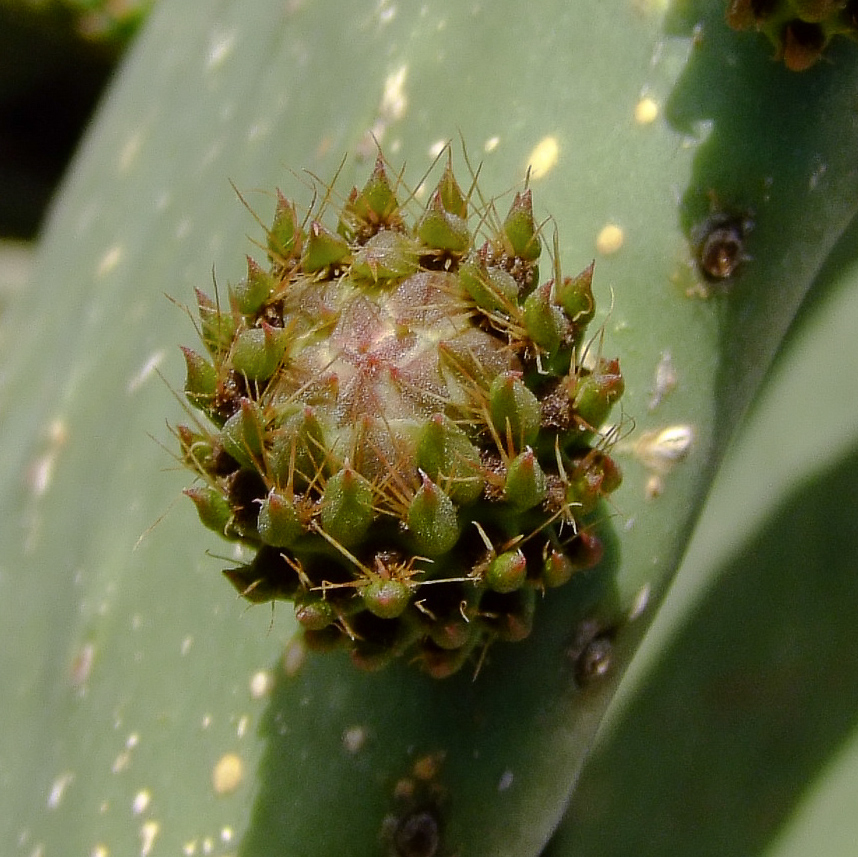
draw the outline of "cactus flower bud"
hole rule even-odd
[[[534,444],[539,431],[541,419],[541,410],[538,399],[515,373],[508,372],[496,377],[489,390],[489,400],[492,423],[502,442],[511,441],[514,449],[521,449]]]
[[[508,468],[504,488],[504,497],[509,504],[518,510],[525,510],[535,507],[547,497],[547,483],[545,475],[533,451],[529,446],[510,463]]]
[[[332,538],[345,547],[355,544],[363,538],[374,518],[373,503],[373,489],[368,480],[356,471],[346,462],[341,470],[327,481],[321,500],[320,516],[323,529]]]
[[[518,257],[529,262],[537,260],[541,253],[541,243],[534,219],[532,207],[532,194],[529,189],[522,193],[516,193],[513,203],[503,223],[503,229],[512,251],[511,255]]]
[[[416,233],[421,242],[428,248],[440,251],[448,251],[454,253],[463,253],[468,249],[470,241],[470,235],[466,222],[461,216],[451,213],[445,208],[440,190],[435,191],[426,210],[417,225]]]
[[[484,579],[487,586],[494,591],[500,593],[509,593],[520,589],[525,583],[527,575],[527,561],[521,549],[514,549],[500,554],[491,561],[484,574]]]
[[[459,526],[456,509],[451,499],[434,483],[424,474],[422,484],[412,499],[407,511],[407,524],[417,553],[430,557],[440,556],[448,551],[455,545],[459,535]]]
[[[231,313],[223,311],[204,293],[197,288],[196,294],[202,339],[208,351],[217,362],[229,349],[236,330],[236,321]]]
[[[614,403],[618,401],[624,390],[624,382],[617,359],[607,360],[599,357],[596,367],[591,373],[579,378],[575,388],[573,404],[578,414],[579,423],[592,430],[598,429],[607,418]]]
[[[575,565],[565,553],[552,548],[547,554],[544,559],[542,573],[542,583],[549,588],[554,588],[563,585],[569,581],[576,570]]]
[[[379,154],[373,172],[361,191],[353,189],[341,213],[339,231],[347,240],[367,240],[381,230],[396,227],[400,224],[399,205],[388,177],[383,158]]]
[[[268,233],[268,249],[273,259],[278,263],[283,264],[292,257],[300,254],[302,239],[301,232],[294,204],[289,203],[278,189],[275,214],[272,226]]]
[[[336,621],[337,615],[328,601],[314,593],[307,593],[298,597],[295,602],[295,611],[296,619],[303,628],[312,631],[321,631]]]
[[[258,533],[263,542],[273,547],[289,547],[303,534],[307,531],[294,499],[285,496],[272,489],[262,502],[259,513],[257,524]]]
[[[484,485],[479,454],[463,430],[443,414],[435,414],[426,424],[418,440],[415,452],[415,463],[428,477],[436,482],[442,479],[447,492],[452,500],[463,505],[473,502],[482,494]]]
[[[232,360],[234,368],[248,379],[254,381],[264,381],[271,377],[279,366],[285,355],[288,341],[288,333],[281,328],[275,328],[263,321],[260,327],[242,331],[236,336]]]
[[[224,450],[238,462],[249,467],[254,467],[256,462],[262,454],[264,441],[264,420],[260,406],[250,398],[241,398],[239,410],[228,419],[221,430],[220,437]]]
[[[546,351],[556,351],[568,336],[571,329],[570,323],[559,306],[555,305],[552,295],[552,282],[549,281],[536,289],[525,300],[523,310],[523,321],[528,334],[536,344]]]
[[[487,266],[485,262],[477,257],[472,256],[460,266],[459,272],[461,285],[479,308],[489,313],[498,312],[508,315],[515,306],[519,288],[518,284],[510,274],[501,268]]]
[[[621,472],[613,460],[608,456],[592,451],[581,458],[568,475],[566,499],[569,504],[577,506],[583,515],[591,513],[595,508],[598,501],[618,488],[622,480]]]
[[[247,257],[247,275],[231,289],[232,299],[238,311],[244,315],[248,315],[259,311],[270,295],[275,285],[275,279],[248,255]]]
[[[400,279],[416,272],[419,266],[418,259],[418,245],[407,237],[393,230],[385,230],[378,233],[368,240],[356,255],[350,269],[350,276],[357,281],[384,285],[387,282]]]
[[[448,157],[443,174],[436,188],[443,208],[446,212],[463,220],[467,220],[468,212],[468,202],[456,179],[453,171],[451,158]]]
[[[301,262],[304,271],[312,275],[326,270],[345,261],[350,253],[350,248],[345,240],[317,221],[313,221],[310,225],[309,233]]]
[[[214,366],[190,348],[182,347],[186,363],[186,371],[185,394],[190,404],[207,413],[216,393],[218,381],[217,372]]]
[[[591,264],[575,277],[563,277],[556,289],[556,299],[571,322],[575,325],[576,329],[582,330],[593,318],[595,314],[595,301],[592,290],[592,282],[594,267],[594,263]]]
[[[183,493],[194,502],[201,522],[208,528],[228,538],[236,538],[238,535],[231,526],[233,518],[233,512],[228,500],[219,490],[208,486],[185,489]]]
[[[379,577],[369,582],[362,590],[363,603],[370,612],[376,616],[385,619],[393,619],[402,614],[410,602],[411,594],[411,589],[405,582],[391,579],[386,579]]]

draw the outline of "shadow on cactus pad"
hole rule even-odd
[[[616,538],[605,530],[605,557],[598,568],[583,571],[541,605],[539,631],[518,645],[492,647],[477,679],[464,669],[444,682],[432,681],[400,660],[373,675],[354,671],[345,652],[323,654],[309,650],[302,636],[296,636],[270,670],[275,679],[260,731],[265,747],[258,769],[251,821],[237,853],[242,857],[313,852],[352,857],[440,857],[524,853],[548,838],[562,812],[572,775],[621,674],[610,658],[625,662],[641,631],[640,624],[619,619],[613,579],[619,558]]]
[[[724,358],[720,367],[717,435],[726,435],[747,406],[815,274],[858,208],[858,179],[851,154],[858,145],[858,133],[852,120],[858,51],[844,40],[832,45],[825,61],[799,76],[774,61],[749,38],[727,26],[721,5],[696,1],[672,4],[664,25],[669,36],[692,36],[689,59],[670,96],[665,111],[669,123],[696,146],[692,177],[681,196],[679,223],[688,240],[688,264],[674,277],[689,295],[712,300],[720,329]]]
[[[666,854],[772,854],[772,840],[856,729],[858,705],[858,580],[854,567],[858,533],[852,524],[858,496],[858,448],[853,446],[849,453],[795,488],[747,543],[739,544],[711,579],[715,582],[677,629],[665,651],[623,710],[624,724],[592,759],[575,795],[560,835],[545,856],[631,854],[649,857]],[[610,824],[619,815],[630,823]]]

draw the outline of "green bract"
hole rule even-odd
[[[253,561],[225,573],[248,600],[291,599],[309,643],[348,645],[358,666],[376,668],[402,652],[438,678],[479,659],[493,639],[521,640],[531,632],[536,593],[563,584],[602,554],[588,517],[621,480],[601,427],[624,389],[618,360],[592,356],[583,333],[593,315],[592,264],[576,278],[562,278],[557,257],[548,266],[554,276],[540,283],[537,265],[544,242],[533,216],[531,190],[516,194],[506,218],[462,192],[449,162],[425,209],[409,219],[380,154],[365,188],[353,190],[328,227],[326,202],[302,220],[278,191],[275,219],[267,237],[269,270],[249,259],[247,277],[230,290],[228,306],[198,293],[200,327],[208,359],[186,348],[188,402],[207,419],[178,429],[184,460],[202,484],[187,491],[206,527],[258,549]]]

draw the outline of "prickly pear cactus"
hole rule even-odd
[[[430,4],[352,3],[208,0],[161,0],[122,72],[57,202],[43,245],[34,286],[8,309],[4,337],[2,440],[0,515],[2,530],[0,678],[8,728],[0,733],[0,850],[7,854],[368,855],[538,855],[556,826],[612,694],[681,555],[721,451],[756,390],[804,293],[858,206],[852,95],[858,73],[845,39],[805,75],[794,75],[727,27],[722,4],[682,4],[680,21],[652,2],[610,7],[600,0]],[[367,579],[383,578],[370,545],[349,546],[355,523],[328,542],[337,514],[327,492],[369,492],[367,532],[386,548],[383,460],[361,451],[348,426],[335,425],[331,400],[304,401],[277,426],[265,392],[287,383],[290,347],[318,345],[299,313],[289,329],[259,311],[280,285],[300,290],[276,261],[306,263],[311,236],[335,254],[312,273],[339,309],[326,266],[348,267],[353,296],[462,279],[463,260],[420,235],[423,212],[400,188],[419,188],[428,161],[461,133],[485,199],[513,199],[528,183],[542,251],[537,288],[511,298],[479,263],[479,246],[504,240],[507,207],[481,225],[469,208],[468,242],[479,232],[467,303],[481,355],[521,323],[544,370],[501,348],[497,385],[468,364],[458,379],[475,379],[495,467],[476,470],[501,496],[465,496],[485,439],[443,408],[420,410],[405,439],[439,434],[462,455],[407,465],[394,548],[424,557],[416,532],[448,499],[456,513],[448,554],[467,554],[466,576],[516,536],[490,515],[522,490],[507,492],[512,464],[537,488],[537,467],[568,494],[576,443],[544,423],[525,431],[523,402],[553,379],[597,380],[600,367],[562,344],[576,313],[562,304],[564,273],[595,267],[589,357],[621,355],[625,392],[598,434],[620,427],[609,455],[623,470],[623,483],[580,528],[602,539],[603,559],[543,596],[535,586],[536,620],[527,640],[493,646],[441,682],[409,663],[420,642],[377,672],[357,671],[345,652],[312,652],[290,608],[250,606],[221,580],[221,568],[247,569],[270,547],[312,568],[307,538],[331,560],[343,589],[361,607]],[[234,185],[267,227],[284,221],[272,188],[285,186],[297,212],[312,210],[313,181],[294,180],[304,169],[325,185],[343,162],[337,186],[363,188],[378,148],[398,167],[388,172],[407,227],[362,239],[305,223],[298,260],[256,231],[258,272],[246,264],[248,216]],[[251,474],[247,508],[205,506],[205,519],[238,539],[219,548],[182,492],[189,478],[167,426],[175,428],[203,488],[229,489],[235,472]],[[189,321],[164,294],[188,305],[213,271],[223,288],[198,304],[204,344],[184,362],[176,345],[189,342]],[[308,529],[281,547],[290,505],[302,491],[313,503]],[[261,427],[295,439],[285,460],[252,431]],[[547,574],[536,538],[523,545],[528,579]],[[601,423],[574,393],[569,429]],[[199,427],[172,393],[187,383]],[[534,531],[540,504],[509,514]],[[421,244],[451,257],[434,271]],[[464,580],[485,598],[518,598]],[[253,574],[240,583],[250,597],[264,586]],[[441,196],[440,234],[448,230],[449,201]],[[374,447],[399,451],[388,433]],[[226,471],[211,468],[218,443]],[[391,259],[397,286],[384,286]],[[281,476],[259,475],[278,460]],[[560,456],[545,455],[557,434]]]
[[[549,259],[549,278],[539,282],[543,239],[533,215],[531,191],[518,192],[503,219],[471,180],[464,193],[454,175],[448,151],[447,165],[425,208],[411,222],[398,197],[415,195],[392,184],[382,156],[362,190],[354,188],[335,217],[336,232],[322,223],[335,189],[322,187],[320,208],[302,219],[281,194],[267,236],[269,271],[249,257],[247,275],[228,292],[228,307],[198,291],[199,326],[209,359],[186,347],[186,396],[214,426],[178,426],[183,459],[202,484],[186,491],[208,528],[255,548],[253,560],[225,574],[249,601],[293,600],[306,643],[315,648],[347,643],[354,663],[371,670],[402,654],[437,678],[453,674],[474,654],[481,660],[493,640],[517,641],[530,635],[537,595],[598,564],[602,542],[585,521],[622,480],[617,466],[606,452],[613,438],[597,433],[624,389],[618,361],[598,354],[599,342],[584,337],[595,312],[591,265],[574,277],[562,277],[559,258]]]

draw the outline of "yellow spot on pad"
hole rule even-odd
[[[52,422],[48,428],[48,440],[49,446],[46,452],[34,462],[30,469],[30,485],[34,496],[41,496],[46,492],[51,482],[54,467],[58,455],[68,438],[68,434],[65,423],[58,418]]]
[[[225,795],[234,792],[242,782],[244,771],[243,761],[237,754],[227,753],[219,759],[212,772],[212,784],[216,795]]]
[[[385,118],[390,121],[402,118],[406,111],[408,103],[404,88],[408,70],[407,65],[403,65],[386,78],[384,90],[379,112]]]
[[[148,857],[151,851],[160,829],[159,822],[150,821],[143,824],[140,831],[141,846],[140,857]]]
[[[628,616],[629,621],[632,621],[639,617],[646,609],[649,603],[651,590],[649,584],[645,584],[641,589],[636,596],[633,604]]]
[[[115,759],[111,769],[113,773],[119,773],[127,768],[131,759],[131,751],[136,747],[139,742],[139,735],[136,733],[131,733],[126,741],[125,748]]]
[[[284,672],[290,678],[296,676],[306,661],[307,654],[307,650],[302,638],[296,635],[287,645],[284,652],[283,661]]]
[[[412,770],[413,775],[418,779],[424,781],[430,781],[438,775],[445,753],[436,753],[434,754],[428,754],[417,759],[414,764]]]
[[[206,64],[208,69],[212,70],[222,65],[227,58],[232,54],[235,44],[235,34],[230,32],[223,31],[219,31],[212,34],[209,45]]]
[[[658,14],[667,10],[669,4],[667,0],[634,0],[633,5],[638,11],[644,14]]]
[[[260,670],[253,675],[250,682],[250,694],[252,699],[260,699],[267,695],[271,689],[273,682],[271,674],[265,670]]]
[[[349,754],[354,754],[360,751],[366,743],[366,730],[361,726],[353,726],[344,731],[342,740],[344,747]]]
[[[596,237],[596,249],[599,254],[604,255],[609,255],[617,252],[623,246],[625,235],[622,229],[615,224],[609,223],[603,227]]]
[[[74,776],[71,772],[66,772],[57,777],[52,785],[50,793],[47,802],[49,809],[56,809],[60,804],[67,788],[74,781]]]
[[[658,117],[659,111],[658,104],[651,98],[646,97],[640,100],[635,107],[634,114],[635,122],[642,125],[646,125],[651,123]]]
[[[685,424],[677,424],[658,430],[649,431],[640,436],[634,446],[634,451],[638,459],[647,467],[658,474],[664,474],[687,457],[693,445],[695,433],[692,426]]]
[[[404,116],[408,105],[408,99],[405,93],[405,83],[408,71],[408,65],[403,65],[386,77],[384,89],[375,122],[357,146],[358,157],[362,159],[373,157],[385,135],[390,124]]]
[[[97,269],[97,276],[101,277],[105,276],[115,269],[122,257],[123,251],[121,245],[115,245],[105,252],[98,264]]]
[[[120,151],[119,164],[119,168],[121,172],[126,171],[133,163],[140,149],[142,140],[140,132],[135,132],[126,142]]]
[[[664,491],[664,481],[661,475],[655,474],[651,474],[645,485],[644,492],[645,499],[649,501],[660,497]]]
[[[85,643],[76,654],[72,662],[70,673],[70,678],[72,686],[79,689],[85,685],[91,673],[94,660],[95,648],[92,643]]]
[[[559,145],[555,136],[547,136],[540,141],[532,151],[528,160],[528,164],[530,168],[530,178],[537,179],[544,177],[557,163],[559,156]]]
[[[407,778],[403,778],[398,781],[394,788],[394,797],[398,800],[408,800],[413,797],[416,787],[414,780]]]
[[[126,386],[126,392],[131,395],[138,390],[146,381],[156,373],[160,364],[167,355],[162,349],[149,356],[144,364],[132,378],[128,382]]]
[[[379,10],[379,24],[386,24],[393,20],[397,11],[397,7],[394,5],[388,5],[386,0],[382,0]]]
[[[151,792],[145,789],[138,792],[135,796],[132,807],[134,815],[138,815],[144,812],[148,807],[151,801]]]
[[[654,388],[647,407],[650,411],[655,410],[664,398],[666,396],[675,389],[678,383],[678,378],[677,373],[673,365],[672,358],[670,351],[666,351],[662,353],[659,363],[656,368]]]

